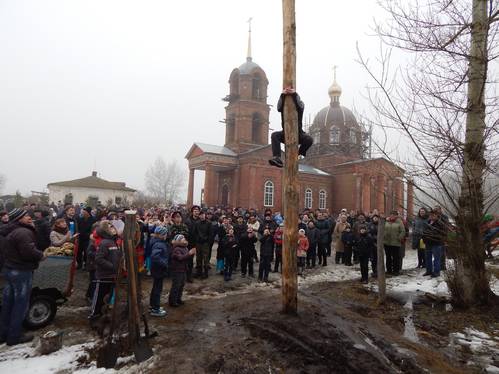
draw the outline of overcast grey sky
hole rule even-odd
[[[271,128],[279,127],[275,106],[281,88],[282,70],[282,13],[280,0],[148,1],[98,0],[45,1],[0,0],[0,123],[3,155],[0,159],[0,173],[8,177],[3,193],[46,189],[47,183],[87,176],[95,168],[104,179],[126,182],[131,187],[143,189],[145,170],[159,154],[167,160],[177,159],[186,167],[185,155],[194,141],[222,145],[224,141],[224,104],[221,100],[228,92],[228,80],[231,70],[246,61],[247,19],[253,16],[253,60],[266,71],[269,82],[269,103],[274,105],[271,112]],[[330,102],[326,91],[332,82],[332,66],[338,65],[338,81],[343,89],[342,104],[362,111],[364,103],[361,96],[368,78],[356,61],[355,42],[359,41],[365,54],[377,54],[377,40],[368,37],[374,16],[379,19],[383,16],[373,0],[342,1],[318,0],[297,0],[297,88],[306,104],[306,113],[314,114]]]

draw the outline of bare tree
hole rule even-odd
[[[146,172],[145,179],[147,191],[155,198],[159,201],[168,204],[172,204],[178,200],[185,186],[185,174],[175,159],[166,164],[162,157],[158,157]]]
[[[497,42],[499,14],[497,3],[490,0],[401,1],[397,0],[384,0],[380,3],[390,17],[388,23],[376,26],[375,30],[381,41],[379,58],[374,63],[362,55],[359,48],[359,60],[374,82],[374,86],[368,88],[368,98],[373,108],[372,121],[382,132],[381,141],[376,143],[379,152],[404,166],[410,178],[414,178],[418,196],[426,202],[443,206],[456,221],[456,234],[452,241],[455,258],[455,277],[448,282],[454,302],[463,305],[486,304],[494,299],[489,285],[480,228],[483,215],[499,198],[497,189],[486,188],[496,177],[498,154],[498,98],[488,72],[490,62],[497,58]],[[402,155],[396,147],[391,149],[388,141],[396,134],[403,138],[406,144]],[[391,65],[399,56],[410,60],[393,69]]]

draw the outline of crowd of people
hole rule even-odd
[[[140,272],[152,278],[152,287],[149,300],[151,316],[163,317],[168,313],[161,305],[164,278],[172,278],[167,304],[173,308],[183,305],[182,295],[185,283],[219,274],[227,283],[238,273],[243,277],[257,277],[258,281],[269,282],[269,273],[282,271],[282,262],[284,218],[281,213],[268,209],[261,213],[253,209],[226,209],[220,208],[204,209],[195,205],[189,211],[184,208],[167,209],[163,208],[135,209],[137,225],[135,243]],[[31,336],[22,334],[22,323],[28,307],[33,272],[46,257],[44,252],[47,248],[78,244],[77,267],[88,272],[89,280],[86,295],[91,305],[90,321],[101,318],[103,305],[110,299],[118,272],[123,263],[122,238],[125,214],[123,209],[94,208],[68,204],[46,208],[28,206],[0,213],[0,263],[7,283],[3,291],[0,341],[15,344],[29,340]],[[410,227],[396,210],[383,217],[376,210],[366,213],[342,210],[336,215],[323,211],[306,209],[299,215],[297,253],[298,274],[302,275],[317,266],[327,266],[328,260],[347,267],[359,264],[362,283],[369,283],[369,263],[372,277],[377,277],[377,247],[379,224],[384,219],[383,245],[386,259],[385,267],[387,275],[396,276],[400,274]],[[412,248],[418,251],[418,267],[426,269],[424,275],[438,277],[445,262],[445,243],[450,221],[438,206],[431,210],[421,208],[412,223]],[[211,263],[214,248],[216,261]],[[258,262],[258,272],[253,268]]]

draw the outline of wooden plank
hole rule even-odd
[[[284,211],[285,222],[282,261],[282,311],[287,314],[297,314],[297,275],[298,209],[299,204],[298,183],[298,121],[297,112],[291,97],[288,95],[284,101],[285,160],[282,181],[283,189]],[[296,39],[295,0],[283,0],[283,88],[289,87],[296,88]]]

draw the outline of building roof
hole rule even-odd
[[[93,175],[79,179],[50,183],[46,186],[49,188],[52,186],[73,187],[87,188],[104,189],[125,191],[132,192],[137,191],[126,186],[124,182],[111,182],[98,177],[93,172]]]
[[[334,166],[339,166],[357,164],[366,163],[378,161],[383,161],[387,163],[391,164],[398,168],[399,170],[404,171],[406,171],[404,169],[397,165],[393,162],[383,157],[377,157],[379,158],[363,159],[355,160],[337,164]]]
[[[254,62],[253,62],[251,58],[247,58],[247,61],[241,65],[239,67],[240,74],[251,74],[251,72],[255,69],[260,68],[260,66]]]
[[[238,155],[237,154],[227,147],[215,145],[196,142],[195,142],[189,151],[186,156],[187,159],[195,146],[199,148],[205,153],[215,154],[227,156],[235,157]]]
[[[306,164],[299,163],[298,170],[298,171],[302,173],[318,175],[323,176],[330,176],[330,174],[324,171],[311,166]]]

